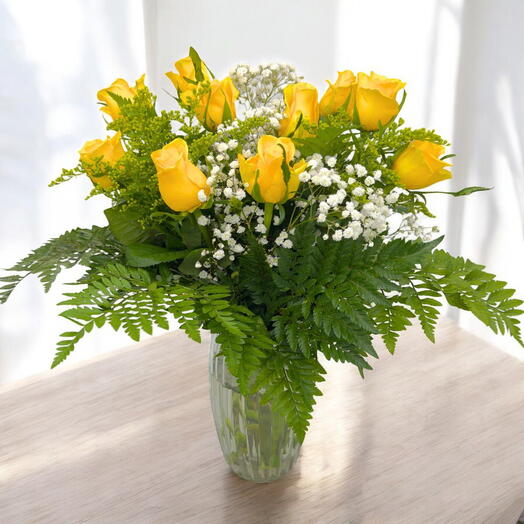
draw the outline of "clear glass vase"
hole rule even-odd
[[[298,458],[300,451],[300,445],[293,431],[287,424],[284,418],[273,411],[270,404],[261,404],[261,392],[245,397],[239,392],[236,379],[230,374],[223,356],[217,356],[221,348],[213,336],[211,341],[209,363],[210,393],[212,410],[217,433],[225,460],[234,472],[243,479],[261,483],[273,481],[288,473]]]

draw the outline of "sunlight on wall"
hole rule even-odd
[[[524,174],[524,147],[524,103],[521,95],[524,88],[524,71],[519,51],[524,45],[524,33],[517,29],[517,21],[524,17],[524,4],[519,0],[506,0],[497,3],[486,0],[465,0],[463,9],[462,40],[459,56],[459,71],[456,96],[454,141],[456,154],[454,188],[467,185],[478,185],[495,188],[491,191],[463,199],[457,199],[449,204],[449,219],[450,223],[448,244],[451,251],[486,265],[488,270],[517,289],[517,296],[524,297]],[[496,336],[468,314],[453,312],[462,325],[481,337],[522,359],[523,349],[510,339]]]
[[[3,114],[0,123],[0,202],[2,209],[0,257],[0,266],[7,267],[49,238],[75,227],[104,223],[102,212],[109,202],[102,197],[83,201],[91,186],[90,181],[78,179],[52,189],[47,187],[48,182],[60,173],[61,168],[76,165],[78,150],[84,141],[105,135],[105,125],[97,107],[96,92],[119,76],[134,79],[145,70],[145,62],[142,5],[140,0],[102,1],[60,0],[52,2],[6,0],[0,3],[0,40],[2,83],[0,99]],[[61,285],[44,297],[41,285],[33,279],[23,283],[0,312],[0,382],[16,379],[48,368],[54,352],[54,343],[59,333],[68,329],[67,322],[57,317]],[[129,343],[127,337],[114,335],[111,330],[103,330],[81,343],[70,360],[77,360]]]

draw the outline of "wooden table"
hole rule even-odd
[[[207,338],[201,346],[189,341],[181,333],[168,334],[75,366],[66,367],[2,388],[0,398],[0,524],[48,523],[53,524],[92,523],[296,524],[361,523],[394,524],[471,524],[488,523],[514,524],[524,507],[524,363],[445,322],[440,325],[437,347],[430,344],[415,329],[406,333],[394,358],[380,347],[381,359],[364,382],[350,365],[328,364],[330,372],[299,462],[289,476],[273,484],[257,485],[240,479],[230,472],[223,460],[214,431],[208,399]]]

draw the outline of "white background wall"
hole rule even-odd
[[[120,76],[134,79],[145,70],[145,60],[142,4],[140,0],[0,0],[0,156],[0,267],[7,267],[51,237],[78,226],[103,225],[104,197],[84,201],[91,187],[89,180],[79,179],[50,189],[46,185],[60,173],[61,167],[73,167],[78,161],[77,151],[86,140],[105,136],[105,126],[97,105],[96,92]],[[33,279],[23,284],[0,310],[0,382],[12,380],[49,368],[58,334],[68,329],[68,322],[57,317],[61,285],[44,295],[40,283]],[[105,330],[83,341],[70,360],[79,360],[103,351],[130,343],[126,338]],[[66,275],[74,280],[75,271]]]
[[[432,200],[450,249],[486,264],[501,277],[510,281],[524,294],[523,191],[524,104],[519,94],[524,91],[523,34],[519,25],[524,18],[524,3],[520,0],[367,0],[192,0],[143,0],[117,0],[0,0],[0,155],[0,267],[6,267],[51,236],[78,225],[102,224],[103,197],[84,202],[90,182],[80,179],[50,190],[45,185],[64,167],[76,164],[76,152],[85,140],[104,135],[103,123],[96,105],[96,91],[119,76],[133,80],[147,67],[148,84],[158,93],[161,106],[172,103],[162,89],[173,90],[163,73],[171,69],[175,60],[186,55],[189,45],[195,46],[218,76],[225,76],[233,63],[278,60],[294,63],[307,79],[323,90],[327,79],[335,79],[337,69],[371,70],[407,81],[408,98],[402,114],[410,125],[434,128],[453,141],[456,160],[453,180],[441,188],[471,185],[495,186],[496,190],[452,202],[443,195]],[[56,337],[68,324],[56,319],[58,290],[44,297],[35,281],[25,283],[0,310],[0,381],[9,381],[47,368],[53,355]],[[106,329],[82,341],[71,360],[76,360],[129,343]],[[460,322],[509,351],[516,351],[516,345],[506,339],[495,339],[475,321],[465,318]]]

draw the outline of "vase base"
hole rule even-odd
[[[243,480],[259,484],[263,484],[270,483],[274,482],[286,477],[290,472],[295,465],[295,462],[290,465],[288,470],[283,472],[283,471],[268,472],[268,475],[260,475],[260,472],[257,471],[258,475],[251,475],[245,471],[241,469],[236,469],[230,464],[228,464],[231,472],[236,476]]]

